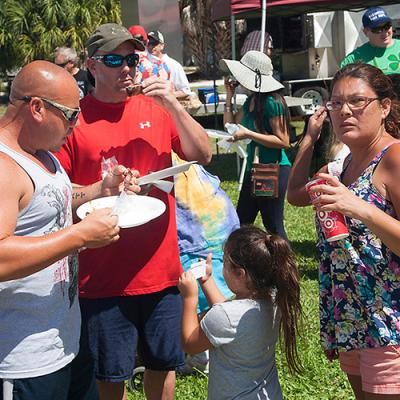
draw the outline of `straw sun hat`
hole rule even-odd
[[[271,60],[266,54],[258,51],[248,51],[239,61],[224,59],[220,60],[219,65],[222,71],[230,73],[243,87],[254,92],[270,92],[278,90],[284,87],[282,84],[272,77],[273,72],[273,68]]]

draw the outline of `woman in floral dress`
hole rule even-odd
[[[289,181],[288,199],[293,205],[303,206],[311,204],[305,188],[308,178],[304,172],[309,170],[314,144],[318,138],[323,120],[329,115],[333,129],[338,139],[347,145],[351,151],[337,177],[328,174],[328,166],[323,167],[317,175],[326,180],[326,184],[314,186],[313,191],[323,193],[312,203],[317,211],[335,210],[345,215],[350,235],[344,239],[328,243],[317,223],[318,247],[320,257],[320,309],[321,343],[329,360],[339,358],[341,368],[347,375],[357,400],[400,399],[400,171],[400,105],[390,79],[374,66],[359,63],[346,66],[336,74],[332,83],[331,99],[311,117],[307,132],[298,152]]]

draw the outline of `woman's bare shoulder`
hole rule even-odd
[[[395,141],[395,142],[391,144],[386,153],[382,159],[381,164],[384,169],[389,170],[398,171],[399,174],[400,172],[400,141]]]

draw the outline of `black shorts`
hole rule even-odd
[[[176,286],[159,292],[145,295],[115,297],[100,299],[80,299],[82,315],[82,328],[81,347],[83,351],[89,350],[95,362],[95,372],[97,379],[110,382],[121,382],[131,377],[135,366],[137,348],[139,347],[142,360],[146,368],[157,371],[171,371],[184,364],[184,356],[181,346],[181,328],[182,302],[180,294]]]

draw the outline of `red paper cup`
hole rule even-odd
[[[330,242],[340,240],[345,238],[350,235],[346,224],[344,216],[340,213],[336,211],[318,211],[317,214],[322,230],[327,241]],[[314,186],[328,183],[325,179],[318,178],[311,181],[306,184],[306,189],[309,194],[311,201],[317,198],[322,194],[319,192],[310,192],[310,189]]]

